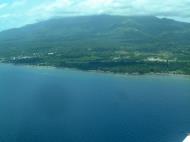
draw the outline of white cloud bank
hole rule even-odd
[[[190,135],[186,137],[183,142],[190,142]]]
[[[5,3],[0,3],[0,9],[6,8],[5,7],[9,4]]]
[[[56,16],[90,15],[97,14],[104,14],[127,15],[151,15],[165,17],[173,17],[181,20],[190,21],[190,0],[15,0],[13,1],[0,3],[0,19],[0,24],[3,23],[7,22],[7,28],[11,27],[24,25],[24,24],[33,22],[37,20],[45,19]],[[4,18],[4,22],[1,21]],[[4,29],[1,26],[0,29]]]

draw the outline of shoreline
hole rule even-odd
[[[0,62],[0,64],[11,65],[24,67],[28,67],[42,69],[55,69],[66,70],[79,71],[83,72],[96,73],[106,74],[115,75],[120,75],[124,76],[128,75],[133,76],[146,76],[150,75],[155,76],[167,76],[186,77],[190,78],[190,75],[186,74],[174,73],[158,73],[160,72],[154,73],[155,72],[144,73],[142,74],[137,72],[131,73],[129,73],[125,72],[127,73],[116,72],[118,73],[110,71],[96,70],[85,70],[76,68],[62,67],[51,66],[45,65],[36,65],[22,64],[18,64],[10,63]]]

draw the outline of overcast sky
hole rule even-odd
[[[177,20],[187,21],[190,22],[190,0],[0,0],[0,30],[8,29],[9,28],[18,27],[41,20],[49,19],[49,18],[57,16],[89,15],[100,14],[106,14],[129,15],[150,15],[173,18]]]

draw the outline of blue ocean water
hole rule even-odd
[[[190,131],[190,78],[186,76],[149,75],[140,76],[136,75],[118,75],[90,72],[75,71],[67,69],[41,68],[0,64],[0,142],[181,142]]]

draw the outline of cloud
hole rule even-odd
[[[9,4],[5,3],[0,3],[0,9],[6,8],[5,7]]]
[[[188,0],[138,0],[82,0],[78,1],[74,0],[70,0],[70,3],[74,3],[73,5],[69,5],[66,9],[57,8],[57,11],[62,11],[63,13],[69,9],[71,11],[79,11],[80,13],[89,14],[97,14],[101,13],[108,14],[129,15],[145,15],[164,16],[175,16],[186,17],[190,15],[189,10],[190,12],[190,1]]]
[[[150,0],[135,0],[131,2],[127,0],[125,0],[123,0],[122,2],[123,4],[121,4],[127,8],[123,9],[122,8],[122,12],[127,14],[128,15],[139,15],[139,14],[159,16],[179,16],[184,17],[189,16],[189,12],[188,12],[190,9],[189,4],[190,6],[190,1],[188,0],[154,0],[156,1]],[[124,5],[124,1],[127,3],[125,4]]]
[[[39,5],[33,7],[29,10],[27,11],[26,15],[34,18],[35,17],[37,19],[45,19],[51,17],[56,16],[56,14],[54,14],[60,10],[64,11],[64,10],[72,4],[72,1],[70,0],[56,0],[54,1],[43,3]]]
[[[2,14],[1,16],[0,14],[0,19],[5,18],[7,18],[11,16],[11,14]]]
[[[4,23],[7,21],[7,27],[11,27],[21,25],[28,23],[32,23],[38,20],[48,19],[52,17],[61,16],[68,16],[85,15],[102,14],[125,15],[150,15],[162,17],[171,17],[175,19],[186,21],[190,21],[190,0],[16,0],[8,2],[5,0],[1,0],[0,7],[0,26],[2,22],[3,17]]]
[[[17,8],[21,6],[23,6],[28,2],[25,0],[18,0],[14,1],[14,2],[10,4],[10,8]]]
[[[44,3],[33,8],[28,12],[31,13],[31,14],[35,12],[35,11],[40,12],[46,13],[49,12],[47,13],[52,12],[55,10],[61,9],[66,7],[70,5],[71,3],[71,1],[69,0],[56,0],[56,1],[45,3]]]

